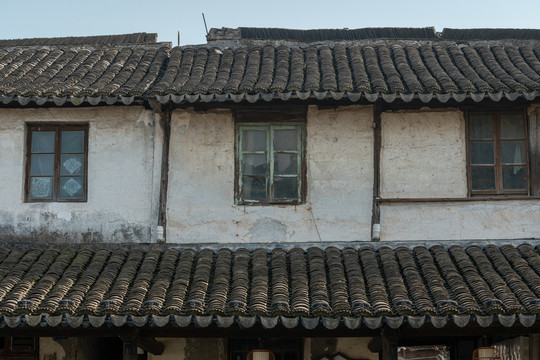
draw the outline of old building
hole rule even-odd
[[[0,237],[0,334],[4,340],[0,358],[63,359],[245,359],[251,350],[270,349],[277,359],[462,359],[494,357],[537,360],[540,356],[537,315],[540,311],[540,199],[540,136],[537,93],[540,89],[540,32],[536,30],[446,30],[385,28],[346,30],[223,29],[211,29],[207,44],[177,47],[157,42],[156,34],[134,34],[103,37],[13,40],[0,41]]]

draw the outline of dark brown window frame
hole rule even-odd
[[[529,151],[529,125],[527,115],[525,109],[481,110],[473,110],[467,109],[465,112],[465,129],[467,160],[467,173],[468,197],[476,196],[489,196],[493,195],[500,196],[531,196],[531,166],[530,161],[531,157]],[[525,163],[527,179],[526,190],[503,190],[503,178],[502,171],[503,167],[501,150],[500,115],[507,114],[521,115],[523,120],[525,134],[523,138],[517,140],[523,140],[525,147]],[[472,190],[472,179],[471,168],[476,166],[471,164],[471,152],[470,145],[471,141],[482,141],[478,139],[471,139],[469,128],[471,114],[476,115],[488,115],[492,116],[494,124],[494,134],[493,138],[494,148],[495,190]],[[514,139],[503,139],[506,141]]]
[[[3,342],[4,348],[0,350],[0,359],[25,359],[32,358],[36,360],[39,359],[39,338],[33,337],[34,344],[34,348],[31,350],[12,350],[13,337],[10,336],[0,337],[1,340],[3,338],[4,344]]]
[[[83,124],[49,123],[28,123],[26,136],[25,173],[25,202],[87,202],[88,182],[88,142],[89,124]],[[61,150],[60,148],[61,140],[59,135],[62,130],[77,131],[84,131],[84,167],[83,182],[84,186],[83,197],[75,199],[60,198],[60,166]],[[31,161],[32,131],[55,131],[54,162],[54,172],[53,193],[51,198],[30,198]]]

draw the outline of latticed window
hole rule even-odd
[[[27,145],[26,200],[31,202],[38,201],[86,201],[87,179],[87,144],[88,126],[60,125],[28,125]]]
[[[303,202],[303,191],[304,183],[303,179],[304,167],[303,155],[304,123],[242,123],[237,125],[237,168],[238,172],[237,191],[237,204],[278,204],[288,203],[297,204]]]
[[[529,194],[529,175],[526,120],[523,112],[468,112],[469,185],[471,194]]]
[[[39,349],[38,342],[38,338],[28,337],[8,337],[0,337],[0,360],[7,359],[30,360],[36,360],[39,358],[38,349]]]

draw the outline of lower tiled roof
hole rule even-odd
[[[128,324],[138,325],[207,326],[215,322],[224,327],[238,324],[243,327],[249,327],[260,321],[265,328],[281,325],[289,328],[302,325],[310,330],[321,323],[329,329],[344,324],[351,329],[360,326],[376,328],[385,324],[396,328],[405,323],[418,328],[428,321],[436,327],[444,327],[449,321],[463,327],[471,323],[487,326],[496,321],[508,327],[519,321],[526,326],[532,326],[540,313],[540,249],[528,243],[514,244],[399,246],[390,244],[357,245],[346,247],[271,249],[195,249],[166,245],[85,245],[39,246],[5,244],[0,249],[0,326],[55,326],[66,323],[74,327],[85,325],[100,326],[108,322],[119,327]]]

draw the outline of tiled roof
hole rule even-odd
[[[488,28],[466,29],[457,29],[445,28],[441,34],[442,38],[450,40],[500,40],[504,39],[523,40],[540,40],[540,29],[508,29],[502,28],[498,29]]]
[[[424,102],[472,99],[476,101],[525,98],[531,102],[540,92],[540,41],[535,30],[511,32],[519,39],[509,40],[462,41],[471,37],[504,38],[506,33],[500,29],[461,30],[445,29],[447,37],[459,40],[448,40],[444,35],[434,39],[419,39],[434,32],[432,28],[418,29],[379,28],[350,30],[297,30],[241,28],[235,32],[247,32],[255,39],[272,30],[267,36],[309,38],[342,37],[342,41],[334,40],[311,43],[292,44],[279,40],[263,41],[263,45],[244,45],[242,36],[226,45],[228,40],[216,40],[216,44],[170,48],[167,44],[153,44],[153,34],[132,34],[115,36],[80,39],[87,45],[56,45],[52,38],[37,46],[0,47],[0,103],[17,102],[21,105],[54,103],[60,105],[69,102],[76,105],[87,102],[93,105],[120,101],[129,105],[136,97],[140,99],[156,98],[161,103],[204,102],[221,101],[248,102],[297,99],[348,99],[354,102],[362,100],[373,102],[381,98],[389,103],[397,99],[407,102],[418,99]],[[370,39],[387,34],[399,39]],[[76,43],[75,38],[65,38],[67,43]],[[107,41],[117,45],[103,46]],[[370,38],[357,41],[356,37]]]
[[[157,33],[131,33],[133,34],[111,35],[88,36],[74,37],[39,38],[14,39],[6,40],[0,40],[0,47],[42,46],[84,45],[116,46],[120,45],[149,44],[155,44],[157,41]]]
[[[157,79],[168,58],[169,46],[153,45],[120,46],[108,47],[79,46],[28,48],[29,47],[0,48],[0,102],[6,104],[16,100],[23,106],[31,101],[41,105],[49,101],[62,105],[68,100],[77,105],[85,101],[95,105],[101,102],[114,103],[119,99],[129,104],[135,96],[140,96],[146,93]]]
[[[519,95],[532,100],[540,89],[540,47],[504,45],[484,43],[461,45],[446,41],[423,42],[400,42],[396,40],[370,44],[340,43],[304,47],[267,45],[262,47],[214,48],[173,48],[164,75],[149,92],[153,95],[157,95],[160,102],[245,100],[249,101],[298,98],[302,99],[347,98],[353,102],[364,98],[373,102],[380,97],[389,102],[399,98],[407,102],[419,97],[425,103],[435,99],[445,102],[452,98],[460,102],[471,96],[476,102],[488,98],[497,101],[504,97],[514,101]]]
[[[265,40],[269,39],[278,40],[291,40],[307,42],[352,40],[373,39],[437,39],[438,37],[434,27],[420,28],[401,28],[397,27],[349,29],[318,29],[306,30],[273,28],[262,28],[240,27],[240,37],[244,39],[256,39]],[[208,37],[213,37],[211,31]],[[211,29],[214,30],[220,31],[220,29]]]
[[[147,326],[186,326],[193,324],[204,327],[216,322],[223,328],[237,324],[249,328],[259,320],[265,328],[278,326],[314,328],[321,323],[328,328],[365,326],[374,329],[386,324],[395,328],[405,323],[417,328],[428,322],[439,329],[451,321],[462,327],[470,323],[488,326],[495,321],[509,327],[518,322],[525,326],[532,326],[540,313],[540,249],[527,243],[499,245],[492,244],[461,246],[393,245],[358,244],[353,247],[272,249],[205,249],[198,250],[162,245],[71,245],[42,247],[4,244],[0,249],[0,326],[55,326],[61,324],[77,327],[83,324],[97,326],[105,324]]]

